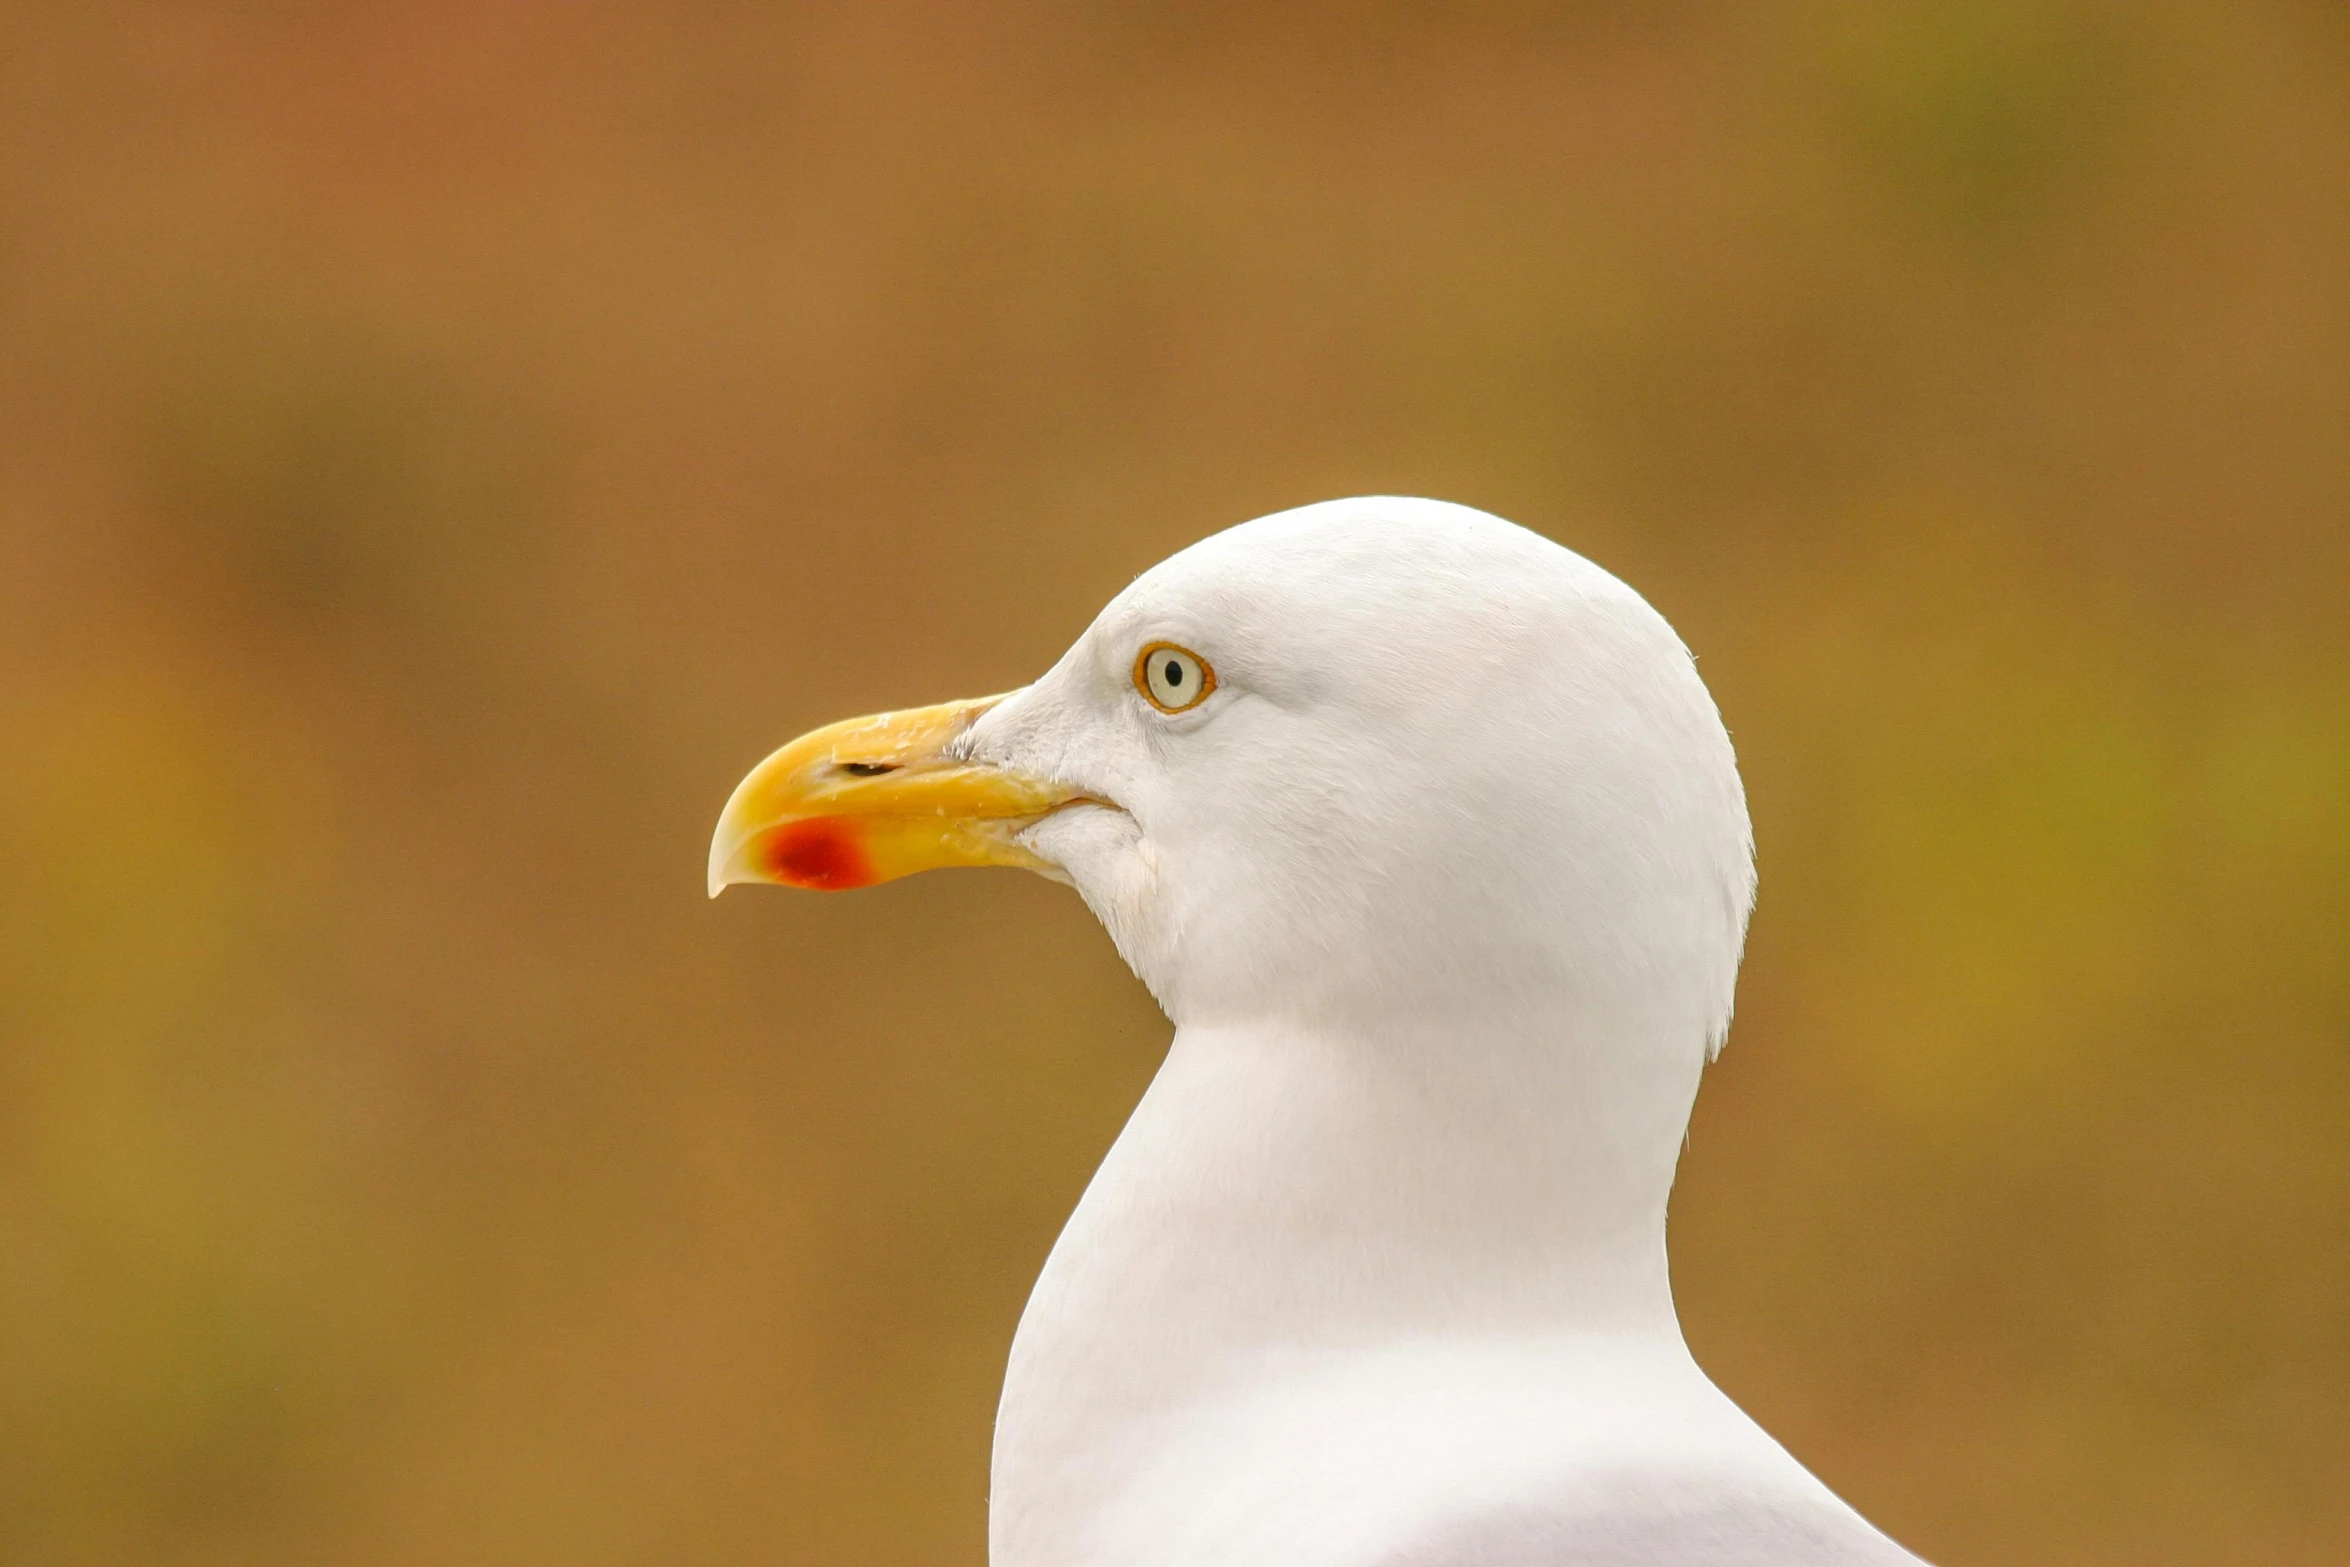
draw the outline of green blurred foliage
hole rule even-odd
[[[850,898],[700,894],[704,835],[739,771],[780,738],[839,714],[1014,685],[1039,671],[1127,577],[1213,526],[1334,493],[1427,492],[1491,507],[1583,549],[1648,592],[1695,646],[1742,749],[1764,882],[1735,1033],[1702,1098],[1673,1219],[1683,1311],[1700,1358],[1804,1459],[1895,1533],[1943,1563],[2339,1562],[2350,1533],[2350,383],[2350,24],[2324,3],[1212,6],[415,4],[32,4],[0,10],[0,1553],[32,1564],[979,1562],[990,1410],[1010,1326],[1056,1226],[1155,1063],[1166,1030],[1073,898],[1017,875],[929,877]]]

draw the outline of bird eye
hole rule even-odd
[[[1168,713],[1182,712],[1197,706],[1215,687],[1215,677],[1209,665],[1195,654],[1174,644],[1161,642],[1148,645],[1138,657],[1133,675],[1136,686],[1154,706]]]

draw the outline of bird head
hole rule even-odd
[[[710,850],[710,892],[741,881],[843,890],[945,865],[1013,865],[1074,885],[1173,1020],[1186,1025],[1271,1015],[1365,1026],[1537,998],[1713,1049],[1724,1031],[1753,884],[1750,829],[1728,736],[1686,650],[1661,616],[1614,576],[1545,538],[1481,512],[1433,501],[1377,497],[1330,502],[1258,519],[1203,540],[1135,580],[1037,682],[1009,694],[845,721],[793,741],[752,770],[725,806]]]

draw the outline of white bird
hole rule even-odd
[[[1750,826],[1728,734],[1680,639],[1630,587],[1571,551],[1488,514],[1431,500],[1343,499],[1261,518],[1203,540],[1134,581],[1041,680],[1007,695],[832,725],[777,751],[738,786],[714,835],[709,879],[846,888],[945,864],[1020,864],[1073,884],[1176,1026],[1169,1055],[1051,1251],[1012,1343],[993,1453],[989,1555],[994,1567],[1816,1567],[1917,1562],[1834,1495],[1711,1383],[1684,1345],[1667,1277],[1666,1203],[1702,1068],[1723,1043],[1754,885]]]

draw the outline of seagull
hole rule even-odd
[[[711,895],[742,881],[847,890],[942,866],[1016,865],[1074,886],[1176,1028],[1167,1057],[1051,1250],[1013,1338],[995,1433],[988,1513],[991,1567],[1872,1567],[1919,1562],[1837,1497],[1708,1380],[1682,1338],[1667,1273],[1666,1205],[1702,1070],[1723,1045],[1755,882],[1751,829],[1729,735],[1688,651],[1664,618],[1618,578],[1553,541],[1479,510],[1425,499],[1368,496],[1285,510],[1206,537],[1133,581],[1043,678],[1013,693],[845,721],[793,740],[744,777],[721,813],[707,866]]]

